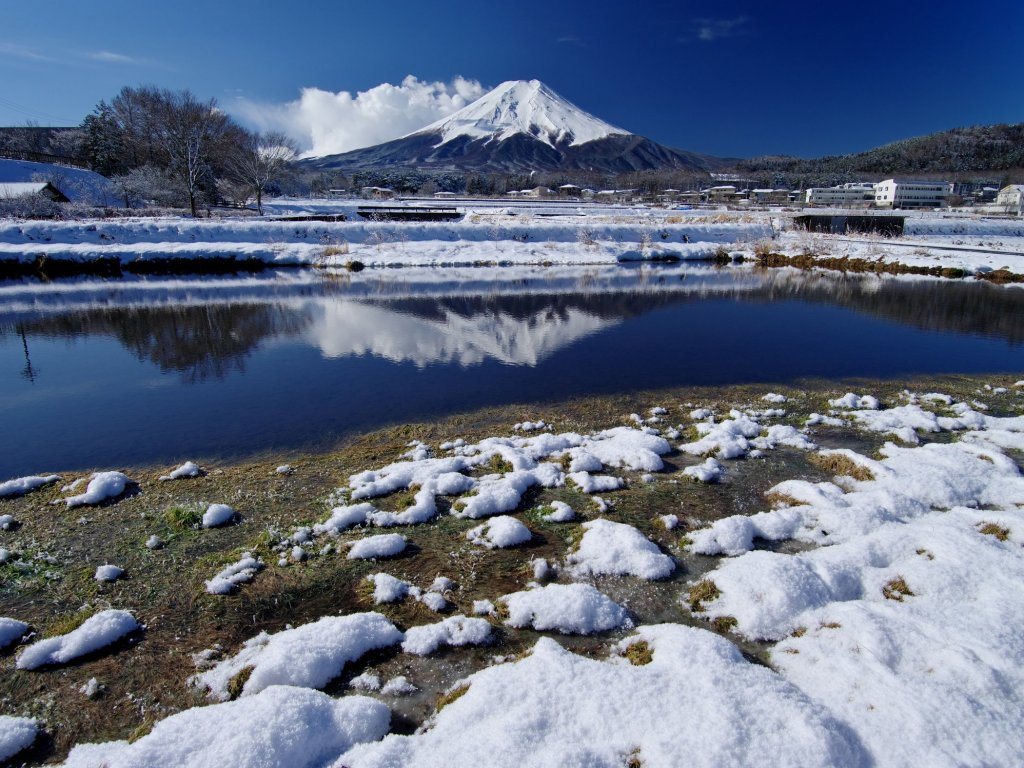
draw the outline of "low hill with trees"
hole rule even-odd
[[[813,186],[865,179],[905,175],[920,177],[934,176],[958,180],[979,177],[998,179],[1005,183],[1024,181],[1024,123],[963,127],[899,141],[861,153],[806,159],[784,156],[769,156],[740,161],[734,168],[739,175],[756,179],[788,182],[790,186]]]

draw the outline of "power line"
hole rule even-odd
[[[67,118],[66,116],[60,116],[38,110],[34,111],[4,96],[0,96],[0,105],[12,111],[14,111],[33,119],[55,120],[61,123],[77,125],[80,121]]]

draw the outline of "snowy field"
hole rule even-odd
[[[69,766],[663,766],[696,765],[905,766],[1016,765],[1024,751],[1024,600],[1018,586],[1024,578],[1024,379],[949,379],[936,390],[876,384],[869,389],[703,391],[661,400],[615,416],[615,405],[536,410],[506,424],[459,420],[368,436],[334,457],[220,467],[191,464],[70,476],[25,476],[0,483],[0,566],[4,579],[0,641],[7,645],[0,757],[20,754],[45,732]]]
[[[318,200],[281,199],[267,203],[268,218],[135,218],[57,222],[0,221],[0,259],[32,263],[40,259],[82,261],[110,258],[125,264],[155,259],[230,258],[285,265],[440,266],[571,264],[610,264],[623,261],[752,257],[763,248],[783,254],[849,258],[958,270],[973,274],[1003,269],[1024,275],[1024,221],[932,212],[908,212],[905,235],[897,238],[811,234],[795,229],[786,211],[677,210],[564,202],[458,201],[456,206],[465,216],[458,222],[366,222],[354,212],[360,204],[415,206],[436,204],[431,200],[392,201]],[[347,222],[275,221],[274,216],[320,215],[345,214]]]

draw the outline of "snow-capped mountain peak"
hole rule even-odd
[[[628,136],[629,132],[611,125],[584,111],[537,80],[504,82],[474,102],[449,116],[409,135],[440,134],[439,146],[460,137],[467,137],[472,140],[501,141],[521,133],[531,136],[550,146],[562,145],[576,146],[615,135]]]

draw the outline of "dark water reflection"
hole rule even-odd
[[[85,281],[48,284],[0,283],[0,479],[31,472],[327,446],[343,435],[389,423],[422,420],[482,406],[691,384],[783,382],[803,377],[900,377],[916,374],[1024,371],[1024,291],[978,283],[868,277],[835,278],[796,272],[673,266],[658,268],[475,270],[395,270],[326,279],[315,273],[295,272],[233,279]]]

